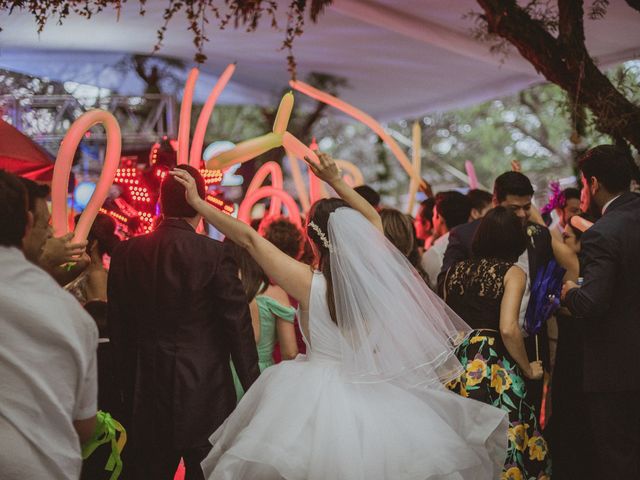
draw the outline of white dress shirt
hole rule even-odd
[[[26,479],[79,479],[82,464],[80,442],[72,422],[94,417],[97,407],[97,371],[96,358],[98,331],[94,321],[70,294],[62,290],[48,274],[25,259],[23,254],[18,248],[0,246],[0,372],[0,474],[3,480]]]
[[[449,231],[447,233],[438,238],[432,245],[423,255],[421,259],[421,266],[427,275],[430,288],[435,290],[437,286],[437,278],[442,268],[444,256],[449,242]]]
[[[531,287],[529,269],[529,263],[528,250],[525,250],[518,259],[515,265],[519,267],[525,272],[526,278],[526,285],[524,293],[520,307],[519,318],[519,324],[523,332],[523,335],[527,336],[526,332],[523,329],[526,311],[527,309],[530,296],[530,289]]]

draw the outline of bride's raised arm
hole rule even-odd
[[[343,180],[341,173],[334,160],[328,155],[320,152],[318,155],[320,162],[319,164],[306,157],[305,160],[313,172],[316,176],[330,185],[342,199],[348,203],[351,207],[359,212],[381,232],[383,232],[383,228],[381,218],[377,211],[360,195]]]
[[[234,242],[247,250],[270,278],[290,295],[299,301],[303,309],[307,309],[312,277],[312,271],[308,265],[297,261],[281,251],[248,225],[222,212],[208,203],[198,195],[196,184],[192,176],[184,170],[176,169],[169,172],[179,183],[185,187],[187,202],[210,223]]]

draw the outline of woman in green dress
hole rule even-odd
[[[294,324],[296,310],[291,306],[288,296],[284,290],[276,285],[272,285],[266,275],[252,257],[241,247],[227,240],[228,245],[239,267],[239,276],[250,304],[250,308],[259,361],[260,372],[274,364],[273,353],[275,346],[279,344],[283,360],[290,360],[295,358],[298,353]],[[232,364],[233,377],[238,401],[242,398],[244,392]]]

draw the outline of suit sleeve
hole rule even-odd
[[[613,248],[599,232],[587,232],[582,238],[581,251],[583,259],[581,275],[584,279],[583,286],[569,291],[566,296],[565,303],[573,315],[581,317],[596,317],[603,316],[609,310],[617,272],[616,261]]]
[[[437,290],[440,296],[443,296],[444,284],[447,271],[456,264],[469,258],[469,254],[468,250],[460,237],[458,228],[450,231],[448,245],[444,255],[442,267],[437,279]]]
[[[230,348],[231,357],[239,379],[246,392],[260,374],[258,363],[257,351],[248,302],[240,280],[237,274],[238,268],[232,257],[224,249],[220,260],[214,282],[215,295],[221,308],[219,314],[226,340]]]

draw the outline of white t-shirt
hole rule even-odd
[[[427,274],[429,286],[434,290],[436,289],[438,276],[442,268],[444,256],[449,242],[449,231],[447,233],[438,238],[433,244],[423,255],[421,259],[421,265],[426,274]]]
[[[97,370],[96,359],[98,332],[94,321],[70,294],[62,290],[48,274],[25,259],[23,253],[16,248],[0,246],[0,426],[0,475],[4,479],[79,479],[82,464],[80,443],[72,422],[93,417],[97,409]]]
[[[525,316],[530,296],[530,291],[531,283],[530,285],[529,264],[528,252],[526,249],[523,254],[518,258],[516,265],[522,269],[526,275],[526,285],[521,304],[520,308],[519,319],[519,324],[522,330],[524,325]],[[523,334],[527,336],[526,332],[523,330]]]

